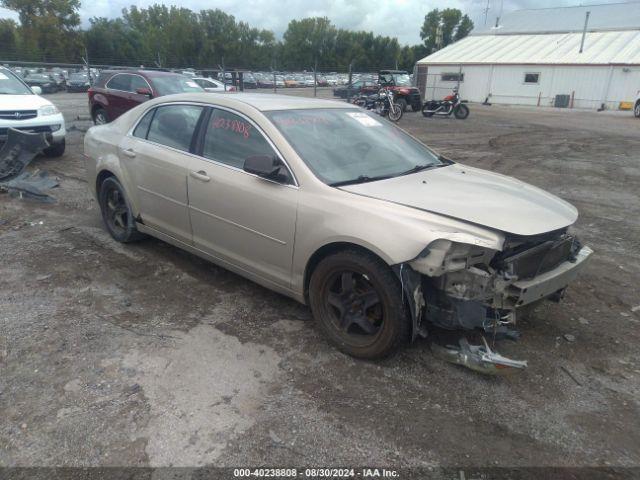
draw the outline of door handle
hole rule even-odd
[[[123,149],[123,154],[128,157],[132,158],[136,157],[136,153],[131,149],[125,149],[124,151]]]
[[[190,171],[190,175],[194,178],[200,180],[204,182],[208,182],[212,179],[206,174],[206,172],[202,170],[198,171]]]

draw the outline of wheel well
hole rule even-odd
[[[107,178],[111,177],[115,177],[115,176],[111,171],[107,170],[102,170],[98,175],[96,179],[96,194],[100,195],[99,194],[100,188],[102,184]]]
[[[387,264],[381,257],[374,252],[366,248],[356,244],[347,242],[336,242],[325,245],[314,252],[307,263],[305,270],[304,281],[304,293],[305,299],[308,303],[308,293],[310,280],[313,273],[318,264],[325,258],[330,255],[345,250],[357,250],[361,252],[366,253],[380,259],[383,263]]]

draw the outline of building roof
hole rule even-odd
[[[586,12],[590,12],[587,31],[640,30],[640,2],[633,3],[621,3],[551,8],[531,9],[519,10],[505,14],[499,22],[498,28],[494,25],[480,26],[473,30],[472,35],[490,35],[536,33],[554,33],[583,32]]]
[[[510,64],[633,65],[640,65],[640,3],[618,4],[526,10],[517,11],[507,15],[499,28],[477,32],[420,60],[418,64]],[[591,12],[582,54],[579,52],[586,11]]]
[[[555,34],[503,35],[469,36],[420,60],[418,64],[557,64],[602,65],[616,64],[627,65],[640,65],[640,31],[629,31],[625,32],[595,32],[586,34],[583,52],[579,53],[582,35],[578,33]]]

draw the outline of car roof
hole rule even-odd
[[[231,103],[235,102],[245,104],[261,111],[289,110],[296,109],[351,108],[356,108],[352,105],[344,102],[301,97],[281,94],[243,93],[230,92],[223,94],[226,101]],[[209,93],[203,92],[191,93],[179,94],[161,97],[164,102],[171,101],[192,101],[206,103],[216,103]]]
[[[135,74],[152,77],[155,76],[186,76],[180,73],[157,70],[131,69],[115,69],[111,70],[104,70],[103,73],[112,75],[119,74]]]

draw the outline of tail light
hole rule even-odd
[[[94,93],[94,89],[91,87],[87,90],[88,96],[91,99]]]

